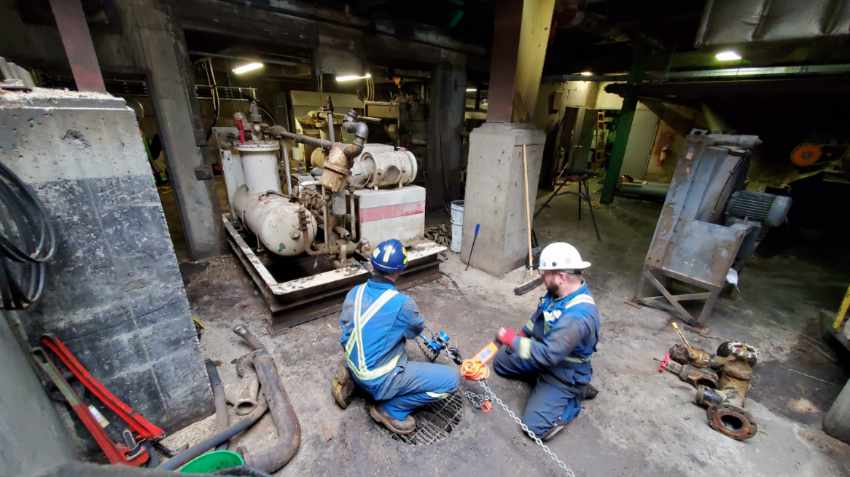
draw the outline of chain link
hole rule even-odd
[[[464,394],[474,406],[480,407],[481,402],[488,399],[497,403],[511,419],[515,421],[521,428],[543,451],[547,455],[552,459],[565,474],[571,477],[575,477],[575,473],[524,423],[518,415],[509,408],[505,402],[494,393],[484,380],[478,381],[484,392],[483,396],[474,392],[468,391]],[[477,400],[477,403],[473,399]]]

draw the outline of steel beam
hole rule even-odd
[[[50,0],[51,7],[74,79],[78,90],[105,93],[106,89],[86,19],[80,0]]]
[[[604,185],[601,195],[601,203],[606,204],[612,203],[628,143],[631,127],[634,119],[638,98],[635,88],[629,88],[625,95],[621,111],[617,121],[615,142],[614,143],[606,172]],[[632,70],[630,74],[629,83],[633,85],[641,81],[644,74],[642,62],[643,58],[639,47],[636,47],[633,61]]]

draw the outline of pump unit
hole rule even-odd
[[[401,239],[408,249],[409,264],[399,286],[414,275],[437,275],[440,255],[446,248],[424,238],[426,189],[412,184],[418,172],[417,158],[405,148],[381,144],[367,144],[368,129],[353,110],[345,115],[340,129],[355,136],[352,143],[344,143],[291,133],[282,126],[261,123],[258,114],[251,114],[252,122],[248,123],[240,112],[234,116],[235,127],[215,127],[213,131],[221,159],[230,211],[223,215],[223,223],[231,246],[259,288],[273,314],[272,329],[294,325],[334,311],[345,292],[369,276],[368,258],[373,246],[389,238]],[[288,152],[293,142],[319,147],[324,158],[319,169],[303,162],[291,163]],[[343,136],[331,133],[333,112],[328,109],[318,113],[327,115],[330,138]]]

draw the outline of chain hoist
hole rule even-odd
[[[464,396],[470,403],[474,407],[488,414],[492,409],[492,402],[498,404],[503,410],[542,451],[568,476],[575,477],[575,473],[568,467],[566,463],[555,454],[522,420],[500,397],[495,394],[486,381],[490,373],[487,365],[495,357],[498,350],[498,343],[490,342],[472,358],[463,360],[458,348],[448,346],[450,337],[441,329],[438,334],[433,335],[430,339],[423,336],[418,337],[423,341],[420,348],[425,356],[432,362],[438,358],[441,351],[445,350],[452,361],[460,367],[461,376],[468,381],[477,381],[484,393],[478,393],[468,390],[464,391]]]

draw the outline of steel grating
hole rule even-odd
[[[463,416],[464,401],[463,396],[458,393],[454,393],[445,399],[426,406],[414,414],[418,426],[414,433],[406,436],[399,435],[388,431],[393,439],[414,446],[426,446],[448,438],[449,435],[460,422]]]

